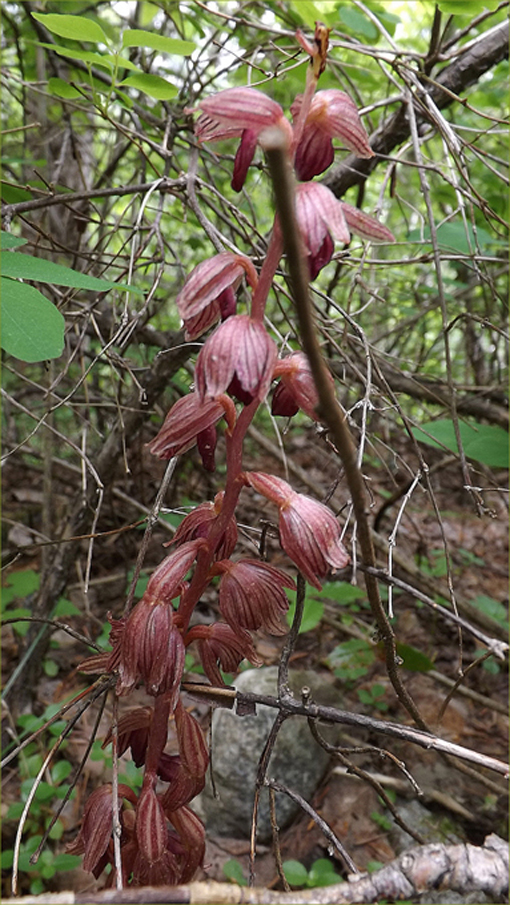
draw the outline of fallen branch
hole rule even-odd
[[[70,892],[53,893],[3,900],[4,905],[101,905],[133,905],[137,903],[165,905],[206,905],[293,905],[349,905],[375,902],[384,899],[397,901],[414,897],[430,890],[452,891],[462,894],[483,893],[491,903],[507,902],[509,860],[507,843],[496,835],[491,833],[480,848],[470,844],[448,845],[436,843],[410,848],[396,859],[372,874],[354,875],[350,881],[319,888],[290,892],[279,892],[258,887],[246,888],[233,884],[210,882],[194,882],[185,886],[128,888],[121,890],[108,889],[94,894],[82,894]]]

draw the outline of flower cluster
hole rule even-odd
[[[193,268],[175,300],[188,340],[195,340],[214,327],[197,356],[193,391],[175,401],[148,450],[162,460],[179,456],[196,445],[205,469],[214,471],[218,429],[223,430],[226,467],[225,484],[212,501],[201,502],[184,518],[169,545],[173,549],[151,575],[141,600],[120,619],[111,619],[110,652],[92,656],[81,665],[84,672],[116,674],[116,694],[123,697],[142,685],[152,703],[124,712],[103,743],[116,743],[119,757],[129,750],[136,766],[145,772],[139,795],[123,784],[107,784],[94,791],[87,801],[81,830],[67,850],[84,855],[83,866],[97,877],[111,864],[107,884],[166,885],[189,882],[204,859],[204,827],[189,805],[204,786],[210,756],[199,723],[184,707],[179,694],[187,649],[192,646],[211,685],[224,685],[224,673],[235,673],[244,659],[260,666],[253,633],[261,630],[279,636],[287,631],[288,592],[297,587],[290,574],[260,559],[236,554],[238,535],[236,507],[245,487],[277,506],[280,546],[308,582],[320,590],[322,581],[351,563],[337,518],[326,506],[295,490],[283,479],[263,472],[242,470],[243,441],[257,408],[266,398],[274,381],[272,414],[291,418],[300,410],[315,421],[320,420],[319,399],[308,359],[300,350],[281,355],[264,322],[265,303],[282,254],[281,227],[276,219],[267,255],[259,274],[249,257],[228,250],[214,255]],[[196,135],[200,142],[240,139],[234,165],[232,188],[240,192],[257,149],[264,149],[269,130],[280,129],[298,181],[294,208],[312,281],[334,255],[335,242],[349,243],[352,231],[376,243],[394,241],[388,229],[372,217],[337,199],[324,185],[311,181],[333,163],[333,139],[362,158],[374,155],[354,101],[337,89],[313,92],[326,61],[327,29],[320,27],[314,45],[299,41],[313,56],[305,91],[291,106],[292,125],[280,105],[255,88],[231,88],[199,101]],[[210,623],[192,622],[195,607],[207,587],[216,587],[220,619]],[[118,878],[113,836],[114,819],[117,823],[122,877]],[[169,720],[174,730],[178,753],[166,752]],[[238,296],[248,304],[246,312],[238,310]]]

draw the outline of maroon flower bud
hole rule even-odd
[[[162,796],[161,800],[166,814],[178,809],[192,801],[203,789],[205,785],[205,774],[196,776],[192,775],[183,764],[180,756],[171,757],[164,755],[157,772],[164,781],[170,784]]]
[[[78,836],[65,848],[69,854],[84,854],[83,863],[84,870],[93,872],[97,877],[104,868],[103,859],[109,845],[112,834],[113,822],[113,804],[112,785],[108,783],[95,790],[89,797],[85,806],[82,825]],[[137,801],[136,795],[127,785],[119,784],[118,789],[118,795],[119,807],[122,803],[123,798],[135,805]],[[97,870],[101,864],[101,871]]]
[[[177,401],[170,410],[157,436],[148,444],[150,452],[162,459],[169,459],[186,451],[195,445],[199,433],[215,425],[222,417],[226,418],[228,425],[232,427],[236,419],[235,405],[227,395],[221,395],[215,399],[200,399],[196,393],[190,393]]]
[[[176,299],[178,309],[186,329],[186,339],[190,340],[198,337],[221,317],[224,319],[235,312],[236,303],[235,292],[238,288],[244,275],[252,289],[257,285],[257,273],[251,261],[245,256],[225,251],[202,262],[194,268]]]
[[[280,382],[274,393],[272,403],[272,414],[292,417],[300,407],[309,417],[316,421],[320,421],[317,411],[319,400],[312,373],[307,356],[302,352],[298,351],[290,354],[277,362],[274,372],[274,377],[281,377]],[[330,375],[331,384],[334,380]]]
[[[120,757],[129,747],[135,764],[138,768],[144,763],[153,711],[153,707],[141,707],[129,711],[120,718],[117,725],[118,743],[117,750]],[[102,744],[103,749],[112,741],[113,735],[112,728],[110,728]]]
[[[320,579],[326,578],[333,569],[341,569],[349,564],[350,558],[340,539],[340,526],[334,515],[327,507],[307,496],[296,492],[282,479],[261,473],[250,472],[245,474],[245,480],[254,489],[279,506],[279,530],[282,547],[306,578],[314,587],[321,589]]]
[[[271,408],[272,415],[281,416],[289,418],[293,416],[299,411],[299,407],[291,390],[281,381],[276,387],[273,393]]]
[[[219,622],[211,625],[197,625],[192,627],[185,636],[185,642],[186,646],[196,640],[198,641],[198,650],[204,671],[211,684],[215,686],[225,686],[219,670],[219,665],[224,672],[236,672],[241,661],[246,658],[255,666],[261,666],[262,662],[256,653],[249,632],[239,628],[235,632],[229,625]]]
[[[313,97],[300,142],[295,155],[295,168],[298,179],[307,181],[320,174],[333,162],[334,156],[332,137],[338,137],[347,149],[356,153],[358,157],[367,158],[374,156],[356,106],[349,96],[337,89],[328,89],[316,92]],[[302,101],[302,95],[298,95],[290,109],[294,119],[298,116]]]
[[[193,716],[188,713],[179,700],[175,710],[175,721],[181,761],[191,776],[196,777],[204,777],[209,763],[209,755],[201,727]]]
[[[195,130],[199,141],[215,141],[237,137],[243,137],[236,156],[232,186],[237,191],[242,188],[248,168],[252,161],[259,136],[266,128],[277,125],[284,131],[290,147],[292,136],[292,130],[279,105],[259,90],[248,87],[227,89],[200,101],[198,106],[202,111],[196,123]]]
[[[262,627],[271,634],[279,635],[287,633],[288,627],[282,624],[281,617],[288,609],[288,599],[283,587],[295,588],[295,582],[281,571],[265,563],[256,560],[247,559],[234,563],[229,560],[217,563],[213,571],[222,573],[219,591],[220,612],[235,632],[239,627],[250,630],[256,630]]]
[[[194,509],[183,519],[172,540],[164,546],[169,546],[175,544],[179,545],[189,540],[202,537],[207,538],[214,523],[221,511],[225,491],[220,491],[216,496],[214,502],[206,502],[201,504]],[[238,535],[236,518],[232,516],[215,552],[215,559],[228,559],[236,546]]]
[[[334,249],[334,239],[347,244],[350,240],[350,236],[341,205],[330,190],[318,183],[305,183],[296,187],[296,216],[303,240],[309,254],[309,262],[310,278],[314,279],[320,271],[331,259]]]
[[[144,681],[148,695],[172,693],[172,708],[176,702],[184,665],[184,646],[181,634],[174,623],[174,611],[170,601],[178,594],[183,579],[196,557],[198,551],[205,541],[200,538],[183,544],[167,557],[152,574],[143,597],[126,620],[122,636],[117,693],[122,694],[128,693],[139,680]]]
[[[162,859],[168,847],[168,831],[166,818],[160,802],[152,787],[144,787],[141,791],[136,811],[136,819],[135,830],[140,853],[145,860],[152,864]]]
[[[267,394],[271,382],[277,354],[276,346],[262,323],[251,319],[248,315],[235,315],[220,325],[212,335],[208,338],[197,359],[195,374],[198,397],[203,400],[207,397],[217,397],[224,393],[236,374],[242,390],[262,401]]]
[[[189,807],[181,807],[168,815],[171,822],[179,835],[179,839],[184,849],[183,856],[179,859],[180,877],[179,882],[182,884],[190,882],[193,878],[197,870],[203,863],[205,852],[205,828],[199,817]]]

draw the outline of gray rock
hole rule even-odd
[[[277,713],[276,709],[258,705],[256,716],[239,716],[229,710],[219,709],[214,712],[212,722],[212,766],[217,796],[215,798],[209,774],[203,793],[194,802],[206,825],[207,832],[216,835],[243,838],[250,838],[255,781],[259,759]],[[309,801],[320,781],[328,763],[328,755],[312,738],[306,719],[292,716],[281,727],[266,776],[278,780]],[[239,691],[275,695],[277,684],[277,666],[243,672],[234,682]],[[316,688],[319,676],[311,671],[290,672],[290,686],[299,700],[302,686],[308,685],[312,690],[314,700],[327,703]],[[268,841],[272,835],[269,811],[269,792],[262,788],[259,809],[257,838],[262,842]],[[277,821],[280,828],[288,823],[299,808],[287,795],[276,794]]]

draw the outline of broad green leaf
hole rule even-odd
[[[499,4],[499,0],[438,0],[437,5],[442,13],[450,15],[459,15],[472,17],[484,11],[484,9],[495,10]]]
[[[187,56],[197,48],[194,42],[167,37],[148,31],[136,29],[127,29],[123,32],[122,41],[123,47],[147,47],[152,49],[170,54]]]
[[[498,426],[481,424],[474,421],[461,421],[459,427],[462,443],[466,456],[494,468],[507,468],[509,464],[509,440],[508,433],[502,428]],[[417,440],[433,447],[448,449],[457,454],[458,450],[453,423],[450,419],[440,419],[412,429]]]
[[[82,860],[80,856],[73,855],[62,853],[55,855],[53,862],[56,871],[63,871],[72,870],[80,866]]]
[[[310,868],[307,885],[313,887],[321,887],[330,885],[341,882],[341,876],[335,871],[332,863],[327,858],[320,858],[315,861]]]
[[[313,630],[320,622],[323,616],[324,610],[324,606],[322,602],[311,597],[305,599],[304,603],[303,614],[299,630],[299,634]],[[292,625],[295,612],[295,602],[292,602],[287,613],[287,619],[289,626]]]
[[[72,764],[68,761],[64,760],[60,760],[55,764],[51,770],[51,776],[52,782],[56,785],[60,784],[63,780],[67,778],[73,769]]]
[[[441,251],[468,255],[473,253],[478,246],[482,252],[486,252],[490,247],[498,243],[495,237],[483,227],[476,227],[476,239],[472,225],[468,223],[466,228],[462,221],[443,223],[437,227],[436,233],[439,247]],[[416,241],[420,239],[421,235],[419,230],[414,230],[409,233],[409,241]],[[423,238],[426,243],[430,242],[430,228],[426,227],[423,232]]]
[[[338,9],[338,16],[341,23],[357,36],[367,39],[369,41],[374,42],[379,38],[380,34],[374,23],[356,9],[350,6],[343,6]]]
[[[247,886],[247,882],[244,876],[242,865],[240,863],[237,859],[229,859],[223,866],[223,872],[228,879],[240,886]]]
[[[334,14],[334,8],[329,12],[320,2],[316,3],[311,0],[292,0],[292,6],[294,10],[299,16],[302,22],[313,30],[316,21],[322,21],[328,26],[334,24],[330,20]]]
[[[7,204],[12,204],[33,199],[32,198],[32,193],[23,188],[11,184],[4,181],[1,182],[1,191],[2,201]]]
[[[7,582],[8,586],[2,588],[1,601],[3,607],[7,606],[11,601],[20,598],[24,598],[39,588],[40,580],[39,574],[33,570],[21,570],[12,572],[8,575]]]
[[[1,347],[9,354],[24,361],[33,362],[56,358],[61,355],[64,345],[64,332],[65,322],[62,315],[49,299],[40,293],[37,289],[12,279],[4,278],[1,281],[1,308],[2,324]]]
[[[398,654],[403,660],[402,668],[415,672],[427,672],[434,667],[433,662],[423,653],[410,645],[397,643],[396,648]]]
[[[107,43],[107,37],[98,23],[86,17],[71,15],[54,14],[32,13],[33,18],[40,22],[52,33],[62,37],[78,41],[83,41],[97,43]]]
[[[71,59],[79,60],[97,66],[101,66],[112,72],[115,63],[112,63],[111,55],[105,54],[101,54],[90,51],[85,51],[77,49],[71,49],[52,44],[46,44],[41,42],[37,45],[51,50],[61,56]]]
[[[346,582],[331,582],[323,585],[322,591],[317,592],[317,596],[335,601],[339,603],[348,603],[354,600],[361,599],[366,597],[366,592],[361,588],[350,584]]]
[[[288,860],[283,863],[283,870],[288,883],[293,886],[302,886],[306,884],[308,877],[308,872],[305,866],[300,862],[296,860]]]
[[[135,292],[139,292],[138,288],[124,284],[117,283],[81,273],[65,266],[29,255],[12,253],[3,256],[1,262],[1,272],[4,277],[19,278],[80,289],[106,292],[112,289],[128,289]]]
[[[499,601],[485,595],[479,595],[470,602],[482,612],[489,616],[505,628],[508,628],[508,608]]]
[[[10,233],[4,231],[0,231],[0,249],[5,250],[10,249],[15,247],[19,247],[26,244],[27,240],[19,237],[14,236]]]
[[[83,94],[73,86],[58,77],[48,79],[48,91],[52,94],[63,99],[74,99],[78,98],[83,99]]]
[[[167,100],[175,97],[178,92],[177,88],[165,79],[159,76],[142,73],[131,75],[120,83],[122,87],[132,87],[142,91],[152,97],[159,100]]]

